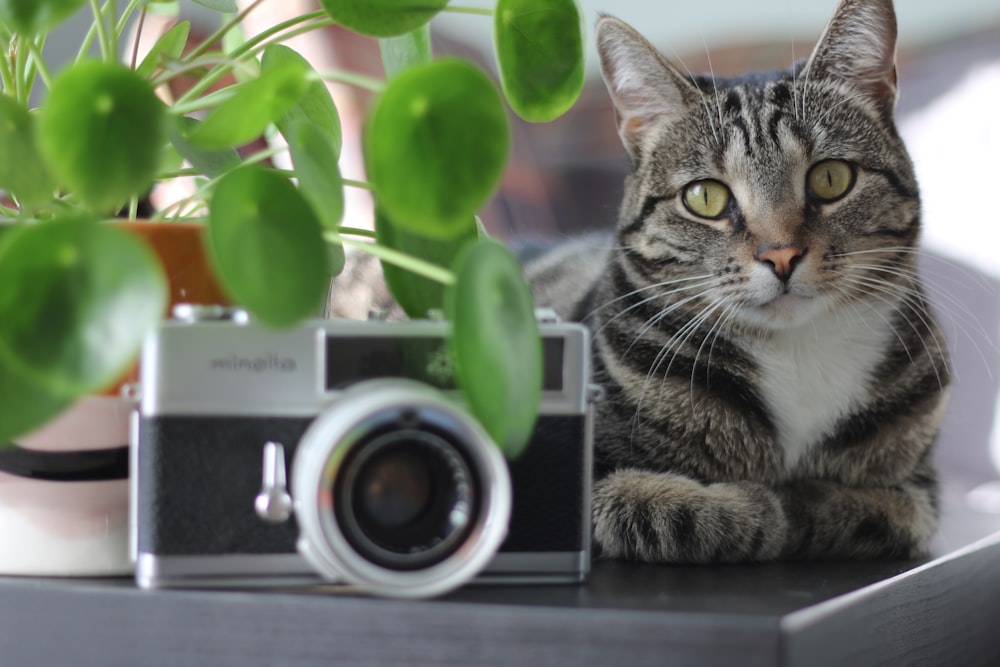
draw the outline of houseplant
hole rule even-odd
[[[461,59],[432,60],[427,22],[442,10],[492,14],[503,91],[512,108],[529,121],[550,121],[571,106],[583,84],[581,15],[575,0],[498,0],[494,12],[448,8],[448,0],[322,0],[320,10],[299,15],[249,40],[235,39],[240,21],[264,1],[195,0],[224,14],[222,29],[200,47],[184,52],[188,26],[182,22],[162,36],[143,61],[120,63],[120,41],[128,22],[172,4],[154,0],[88,1],[95,19],[77,60],[56,73],[44,60],[42,48],[50,30],[89,0],[0,0],[0,155],[0,187],[11,195],[0,209],[5,222],[0,247],[0,443],[46,421],[78,397],[108,385],[133,361],[144,333],[156,324],[164,309],[164,274],[147,248],[121,229],[101,223],[119,212],[135,220],[140,198],[155,184],[180,176],[198,176],[200,187],[188,205],[153,213],[154,220],[204,216],[205,236],[216,275],[231,297],[267,325],[290,326],[313,313],[324,294],[334,252],[346,244],[377,254],[390,269],[416,273],[433,281],[415,289],[410,281],[389,279],[406,310],[416,316],[447,301],[454,321],[459,378],[472,407],[501,445],[515,454],[531,427],[539,398],[530,377],[540,377],[540,349],[525,286],[508,255],[489,241],[477,241],[476,212],[497,187],[507,156],[508,119],[496,86],[482,71]],[[389,82],[367,80],[348,72],[318,73],[280,41],[289,36],[335,23],[381,40]],[[336,164],[341,139],[336,112],[321,80],[345,80],[380,92],[365,129],[364,148],[370,183],[343,183]],[[343,186],[372,188],[379,206],[375,236],[340,226],[340,191]],[[263,166],[270,153],[265,149],[240,158],[235,148],[275,128],[286,139],[294,166],[291,173]],[[168,105],[157,98],[156,88],[181,75],[196,75],[196,85]],[[43,88],[41,105],[30,109],[31,92]],[[234,84],[216,87],[225,75],[236,75]],[[499,418],[483,408],[502,406]],[[91,43],[98,44],[99,55],[87,55]],[[433,284],[451,286],[449,298]]]

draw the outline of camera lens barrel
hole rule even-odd
[[[505,538],[511,510],[511,489],[507,465],[495,444],[472,417],[431,387],[408,379],[363,381],[341,394],[315,419],[299,443],[292,472],[292,486],[300,532],[299,551],[325,579],[354,584],[370,592],[395,597],[425,597],[442,594],[469,581],[489,563]]]

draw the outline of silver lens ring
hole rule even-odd
[[[471,580],[491,561],[506,535],[512,497],[507,466],[497,447],[474,419],[431,387],[409,380],[372,380],[357,384],[343,393],[315,419],[298,444],[292,472],[292,488],[300,531],[299,551],[325,579],[353,584],[375,594],[396,597],[426,597],[443,594]],[[409,470],[416,479],[404,479],[408,487],[421,489],[413,498],[427,497],[426,501],[393,502],[393,496],[373,495],[365,491],[383,470]],[[407,537],[407,529],[414,535],[432,535],[432,540]]]

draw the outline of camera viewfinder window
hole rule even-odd
[[[356,382],[374,378],[403,377],[413,379],[443,390],[456,389],[452,364],[445,339],[439,337],[421,336],[400,337],[396,336],[330,336],[327,341],[326,386],[328,390],[342,389]],[[545,391],[563,391],[563,368],[564,340],[560,337],[545,337],[543,341],[544,368],[543,387]]]

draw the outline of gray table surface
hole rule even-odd
[[[587,584],[559,586],[470,586],[438,600],[408,601],[374,599],[319,590],[141,591],[129,579],[75,580],[0,578],[0,663],[3,667],[61,665],[77,667],[123,665],[531,665],[615,666],[664,665],[1000,665],[1000,516],[980,514],[963,507],[947,507],[933,557],[921,561],[825,562],[702,567],[642,565],[597,561]]]

